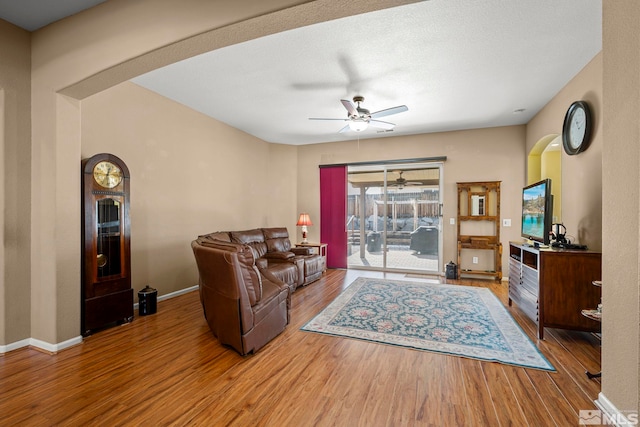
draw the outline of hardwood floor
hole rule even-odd
[[[417,280],[414,276],[357,271],[329,270],[321,280],[294,292],[291,323],[284,332],[254,355],[243,357],[219,344],[204,322],[197,291],[158,303],[158,314],[136,318],[131,324],[115,327],[86,338],[82,344],[53,355],[26,348],[0,356],[0,425],[41,426],[115,425],[354,426],[527,426],[577,426],[579,409],[597,409],[593,403],[600,390],[599,380],[587,380],[584,370],[600,370],[600,343],[592,334],[548,329],[544,341],[536,342],[534,325],[515,305],[508,310],[558,371],[552,373],[300,331],[301,327],[331,301],[359,275]],[[507,304],[506,284],[466,280],[455,283],[490,287]]]

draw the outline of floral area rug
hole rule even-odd
[[[488,288],[367,278],[358,278],[319,314],[304,326],[302,330],[387,344],[525,367],[551,371],[556,370],[539,351],[514,320],[500,301]]]

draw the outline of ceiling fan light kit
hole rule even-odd
[[[348,125],[348,126],[352,131],[359,132],[366,130],[368,126],[367,122],[363,120],[355,119],[356,120],[351,120]]]
[[[399,113],[409,110],[405,105],[398,106],[382,110],[372,113],[360,105],[364,100],[364,96],[354,96],[353,101],[357,106],[348,100],[340,100],[347,111],[347,119],[323,118],[309,118],[309,120],[340,120],[348,122],[347,126],[343,127],[338,133],[342,133],[350,130],[357,132],[361,132],[367,129],[369,126],[391,132],[396,125],[393,123],[377,120],[377,118]]]

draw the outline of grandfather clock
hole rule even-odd
[[[83,250],[82,267],[82,318],[81,333],[85,336],[90,335],[93,330],[100,329],[112,324],[128,322],[133,319],[133,292],[131,285],[129,201],[130,181],[129,170],[123,161],[114,155],[103,153],[82,161],[82,231]]]

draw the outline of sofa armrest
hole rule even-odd
[[[309,247],[293,247],[295,248],[291,248],[291,250],[294,254],[299,256],[312,255],[313,253],[313,249]]]
[[[261,271],[267,268],[268,267],[268,263],[267,259],[263,258],[259,258],[255,260],[255,264],[258,268]]]
[[[285,260],[289,260],[295,257],[295,254],[292,252],[268,252],[263,256],[269,260],[274,261]]]
[[[266,280],[276,285],[281,289],[286,288],[287,290],[286,302],[287,312],[287,324],[289,324],[290,320],[291,299],[292,289],[286,284],[276,277],[270,270],[265,270],[260,272]]]

